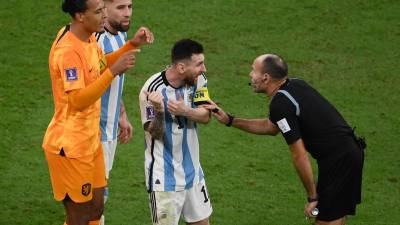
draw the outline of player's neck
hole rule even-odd
[[[105,29],[110,33],[116,35],[114,34],[118,34],[118,30],[111,26],[108,22],[108,20],[105,24]]]
[[[267,95],[271,97],[275,95],[282,85],[286,82],[287,78],[284,78],[284,79],[276,81],[277,82],[273,82],[269,88],[267,86]]]
[[[181,87],[184,83],[184,82],[179,74],[177,70],[175,70],[173,66],[170,66],[166,71],[166,78],[168,82],[172,87],[177,88]]]
[[[80,40],[84,42],[89,42],[89,37],[90,37],[92,33],[84,28],[82,25],[75,22],[72,22],[70,26],[70,31]]]

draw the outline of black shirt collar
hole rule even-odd
[[[179,87],[175,87],[169,83],[169,82],[166,77],[166,70],[165,70],[161,72],[161,74],[163,81],[166,86],[169,86],[175,89],[180,89],[183,85]]]
[[[114,35],[118,35],[118,32],[116,33],[111,32],[108,28],[107,30],[107,27],[104,26],[105,31],[106,31],[111,34]]]

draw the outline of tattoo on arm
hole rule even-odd
[[[164,123],[163,112],[157,111],[156,112],[155,118],[154,120],[150,122],[145,124],[145,130],[149,132],[154,139],[162,140],[164,133]]]

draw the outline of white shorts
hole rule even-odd
[[[102,142],[103,152],[105,167],[105,171],[106,179],[109,179],[109,174],[112,168],[117,144],[117,140],[114,140],[110,141]]]
[[[174,192],[166,192],[154,191],[149,194],[149,199],[153,225],[178,225],[181,214],[185,221],[185,222],[190,223],[197,222],[205,219],[209,217],[212,212],[212,208],[205,182],[204,180],[198,184],[187,190],[180,191]]]

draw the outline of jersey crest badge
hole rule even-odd
[[[65,68],[66,80],[69,81],[74,81],[78,79],[77,72],[76,68],[67,68],[66,70]]]
[[[87,196],[90,194],[91,190],[91,184],[89,183],[85,183],[87,184],[82,185],[82,195]]]

